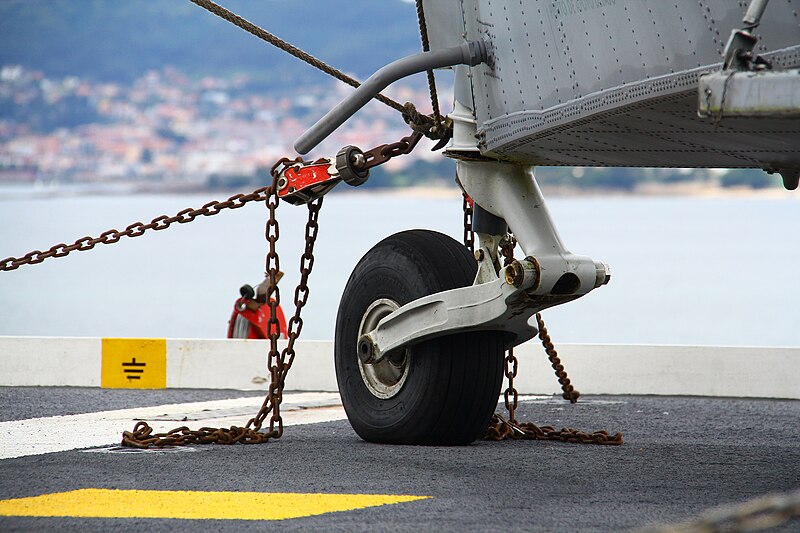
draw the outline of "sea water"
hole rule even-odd
[[[800,346],[800,194],[776,198],[752,197],[719,198],[615,196],[553,198],[548,203],[564,243],[572,252],[606,262],[613,268],[611,283],[578,300],[543,313],[556,342]],[[264,227],[267,213],[262,203],[255,204],[109,245],[0,274],[0,335],[124,337],[223,338],[239,286],[263,280],[265,250]],[[428,228],[462,239],[461,199],[456,195],[416,196],[381,193],[330,194],[324,201],[302,337],[306,339],[333,339],[339,297],[356,262],[372,245],[392,233],[411,228]],[[44,198],[8,196],[0,200],[0,257],[15,256],[104,231],[206,203],[212,195],[81,195]],[[280,205],[280,268],[287,273],[281,283],[284,310],[290,315],[303,241],[306,208]]]

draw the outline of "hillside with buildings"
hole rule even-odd
[[[182,190],[204,188],[244,188],[265,183],[268,168],[280,157],[293,156],[292,141],[352,90],[186,1],[160,0],[120,2],[105,0],[7,0],[0,4],[0,183],[102,183],[127,184],[139,190]],[[400,0],[333,3],[314,0],[252,2],[229,0],[225,6],[362,79],[385,63],[419,50],[414,5]],[[671,169],[605,169],[541,168],[540,179],[550,186],[632,191],[644,184],[695,182],[767,188],[779,182],[760,171],[683,171]],[[398,112],[372,102],[311,155],[332,157],[341,146],[352,144],[364,149],[397,140],[409,133]],[[454,164],[421,146],[414,153],[373,171],[367,186],[404,186],[412,184],[453,183]],[[423,111],[431,111],[424,75],[391,86],[387,94],[400,102],[412,101]],[[449,73],[439,73],[443,110],[452,107]]]

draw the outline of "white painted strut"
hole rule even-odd
[[[489,161],[485,162],[458,161],[458,174],[462,187],[482,208],[506,221],[527,256],[524,260],[514,262],[497,273],[492,263],[497,251],[485,247],[476,254],[479,260],[478,273],[472,286],[445,291],[424,297],[409,303],[383,318],[373,330],[361,336],[358,345],[359,356],[364,363],[375,363],[394,350],[431,338],[466,331],[502,331],[506,333],[506,347],[513,347],[534,337],[538,331],[529,321],[538,311],[575,299],[608,282],[610,277],[607,266],[590,258],[573,254],[566,249],[558,235],[533,174],[533,167]],[[482,236],[482,245],[498,242],[497,236]]]
[[[458,161],[457,168],[460,183],[473,200],[485,210],[505,220],[526,256],[534,256],[541,268],[541,279],[535,295],[562,294],[574,294],[580,296],[607,282],[608,270],[606,265],[583,256],[578,256],[567,250],[559,236],[533,172],[534,166],[495,162]]]
[[[542,300],[537,305],[527,292],[535,286],[538,276],[537,268],[531,261],[517,262],[516,270],[511,266],[507,267],[510,271],[508,275],[490,282],[446,291],[423,297],[400,308],[381,320],[375,330],[362,335],[358,344],[359,356],[364,363],[375,363],[394,350],[414,342],[461,331],[492,330],[506,331],[510,334],[508,344],[512,346],[528,340],[537,334],[537,329],[527,323],[530,316],[527,312],[533,305],[537,310],[549,306]],[[516,280],[521,281],[520,286],[513,285]]]

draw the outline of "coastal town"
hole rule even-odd
[[[301,86],[256,80],[245,74],[226,76],[190,76],[173,67],[148,71],[131,82],[98,82],[74,76],[57,78],[20,66],[0,66],[0,186],[87,187],[94,191],[157,192],[255,188],[264,184],[274,163],[284,157],[295,158],[292,142],[353,89],[331,79]],[[536,174],[543,186],[555,194],[576,194],[589,190],[649,194],[707,194],[711,192],[780,188],[780,180],[757,169],[591,168],[569,167],[542,167]],[[399,140],[411,132],[398,112],[379,103],[371,102],[305,158],[333,157],[343,146],[354,145],[364,149]],[[366,187],[403,187],[411,185],[453,187],[453,162],[430,150],[434,142],[424,139],[414,152],[374,170]],[[415,103],[422,112],[430,113],[429,93],[423,79],[412,78],[388,89],[385,94],[398,101]],[[453,90],[440,84],[439,94],[450,94]]]
[[[184,190],[243,185],[265,179],[265,173],[280,157],[295,157],[291,145],[300,134],[353,89],[335,81],[301,88],[262,92],[247,75],[192,78],[173,68],[147,72],[130,84],[97,82],[77,77],[49,78],[44,73],[19,66],[0,67],[0,183],[45,184],[127,184],[143,190]],[[399,113],[378,103],[373,103],[322,144],[309,158],[332,156],[345,144],[366,148],[400,139],[409,132]],[[424,111],[428,88],[405,85],[393,88],[388,94],[401,102],[413,101]],[[410,164],[414,159],[440,157],[421,147],[408,157],[392,162],[394,166]]]

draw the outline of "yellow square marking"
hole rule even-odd
[[[137,518],[264,520],[282,520],[419,500],[430,498],[426,496],[346,494],[230,492],[81,489],[73,491],[0,501],[0,516],[56,517]]]
[[[141,389],[166,387],[166,339],[140,339],[102,338],[101,386],[105,388],[134,388]]]

